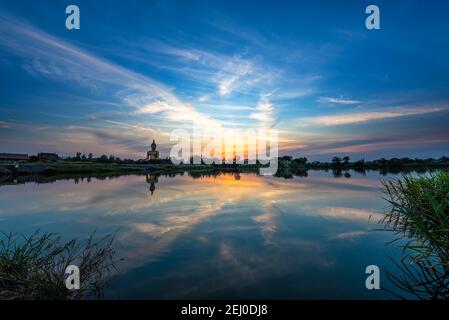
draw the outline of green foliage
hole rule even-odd
[[[294,159],[294,161],[297,165],[304,166],[307,164],[308,160],[308,158],[304,157],[299,157],[301,158]]]
[[[389,204],[388,210],[382,221],[385,229],[395,232],[397,236],[396,240],[404,241],[401,261],[394,264],[401,270],[402,276],[397,276],[390,272],[387,273],[390,280],[400,289],[412,294],[421,299],[449,299],[449,171],[438,171],[427,176],[413,177],[405,175],[400,179],[384,182],[385,199]]]
[[[406,249],[411,249],[418,253],[423,258],[429,257],[433,253],[438,254],[447,264],[449,261],[449,171],[439,171],[428,176],[423,176],[416,178],[407,175],[403,176],[403,180],[397,180],[384,183],[386,195],[386,199],[390,205],[389,211],[383,219],[385,226],[398,233],[406,236],[409,240],[406,245]]]
[[[335,157],[332,158],[332,164],[338,166],[341,164],[342,160],[340,157],[335,156]]]

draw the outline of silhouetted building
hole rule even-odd
[[[58,154],[54,153],[38,153],[37,157],[38,157],[39,160],[42,160],[55,161],[59,160],[59,158]]]
[[[153,141],[151,145],[151,151],[149,151],[147,152],[147,156],[146,160],[158,160],[159,158],[159,151],[156,150],[156,146],[157,148],[154,138]]]
[[[23,160],[29,160],[29,156],[26,154],[7,153],[0,153],[0,160],[20,161]]]

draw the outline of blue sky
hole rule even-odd
[[[64,155],[80,152],[142,158],[154,137],[165,157],[170,149],[169,135],[174,128],[191,128],[191,119],[206,125],[234,128],[274,127],[278,129],[281,153],[321,160],[334,155],[349,155],[352,159],[401,156],[420,157],[439,157],[449,152],[449,28],[446,21],[449,4],[445,1],[203,1],[21,1],[0,2],[0,152],[57,152]],[[77,3],[81,12],[81,30],[65,29],[65,6]],[[381,9],[381,30],[365,29],[365,7],[376,3]]]

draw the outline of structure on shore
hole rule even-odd
[[[151,145],[151,151],[149,151],[147,152],[147,156],[146,160],[158,160],[159,158],[159,151],[156,150],[157,145],[156,144],[154,138],[153,141]]]
[[[24,154],[8,153],[0,153],[0,160],[13,161],[29,160],[29,158],[28,154]]]
[[[43,160],[51,161],[55,161],[59,160],[59,158],[58,154],[54,153],[38,153],[37,158],[42,161]]]

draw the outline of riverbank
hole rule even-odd
[[[85,175],[106,175],[123,174],[168,173],[183,173],[181,172],[204,173],[218,171],[229,171],[252,172],[256,172],[259,167],[258,165],[221,165],[194,165],[154,164],[110,164],[88,163],[25,163],[21,164],[0,164],[0,176],[19,176],[38,175],[47,176],[76,175],[80,174]]]
[[[50,176],[100,175],[141,174],[159,174],[181,173],[186,172],[194,174],[210,173],[219,171],[226,172],[258,173],[261,166],[260,164],[250,165],[247,164],[239,165],[234,164],[210,165],[203,164],[199,165],[194,165],[186,164],[176,165],[169,163],[157,163],[133,164],[74,162],[59,162],[51,163],[44,162],[36,163],[0,164],[0,176],[28,176],[33,175]],[[362,163],[358,162],[337,164],[333,163],[309,163],[303,164],[292,161],[286,161],[280,159],[277,174],[283,176],[292,174],[295,175],[303,175],[309,170],[320,170],[331,171],[339,173],[351,170],[362,172],[371,170],[375,171],[395,173],[396,172],[408,172],[413,171],[420,172],[424,172],[428,170],[449,168],[449,162],[433,163],[402,163],[398,164],[386,163],[376,163],[370,162]]]

